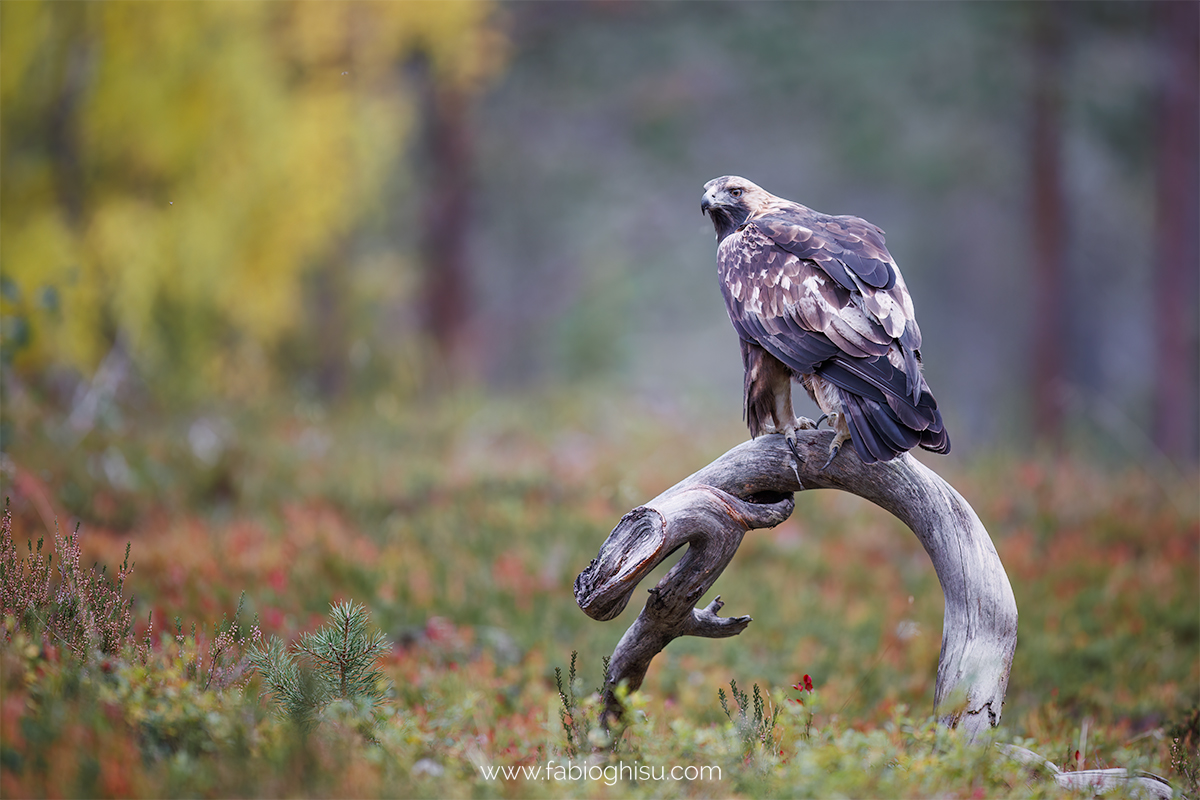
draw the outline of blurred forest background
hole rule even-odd
[[[855,213],[881,226],[910,286],[925,335],[926,368],[961,455],[1062,443],[1121,461],[1193,463],[1199,451],[1197,4],[1189,2],[980,3],[474,2],[444,3],[3,3],[0,266],[4,406],[20,395],[57,410],[79,438],[109,409],[190,411],[285,398],[387,411],[462,388],[490,393],[553,391],[624,394],[648,408],[734,417],[740,412],[740,359],[716,286],[712,233],[697,204],[705,180],[736,173],[827,213]],[[0,443],[10,453],[22,435],[6,413]]]

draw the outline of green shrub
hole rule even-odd
[[[737,715],[735,719],[729,707],[724,689],[718,688],[718,696],[722,710],[727,718],[732,722],[748,758],[760,746],[773,753],[776,748],[774,730],[779,714],[779,707],[775,707],[768,716],[767,710],[768,700],[764,700],[757,682],[753,687],[753,703],[745,692],[737,687],[736,680],[730,679],[730,689],[737,706]]]
[[[391,642],[381,632],[369,630],[369,615],[363,606],[347,602],[331,604],[328,624],[315,632],[306,634],[291,649],[275,636],[264,646],[254,645],[248,662],[262,676],[263,690],[273,701],[281,714],[307,730],[312,728],[326,709],[337,702],[339,713],[345,713],[347,703],[362,719],[368,719],[375,708],[385,701],[384,676],[375,666],[377,658],[391,647]]]

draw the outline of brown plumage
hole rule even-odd
[[[745,374],[745,415],[752,437],[771,431],[783,433],[794,448],[795,430],[814,427],[816,422],[792,416],[791,378],[799,379],[837,432],[830,450],[830,461],[848,438],[864,463],[891,459],[917,446],[947,454],[951,446],[935,401],[922,374],[920,358],[921,335],[903,278],[884,244],[883,231],[865,220],[849,216],[830,216],[775,196],[742,177],[726,176],[707,182],[701,206],[716,229],[718,270],[728,313],[740,338]]]

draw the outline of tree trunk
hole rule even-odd
[[[422,246],[424,271],[422,326],[437,351],[439,362],[435,367],[435,379],[453,384],[472,371],[469,335],[472,327],[474,308],[467,251],[471,192],[471,147],[467,92],[457,87],[439,82],[431,73],[427,78],[426,118],[428,127],[427,162],[422,188],[424,213]]]
[[[1064,39],[1063,9],[1052,1],[1035,7],[1031,43],[1034,69],[1031,105],[1030,173],[1034,319],[1032,344],[1034,428],[1039,437],[1057,444],[1061,438],[1064,390],[1064,354],[1067,335],[1066,250],[1067,217],[1061,163]]]
[[[684,543],[690,549],[651,592],[644,609],[616,646],[606,678],[606,721],[623,713],[614,689],[623,681],[631,691],[640,687],[652,658],[673,639],[685,635],[718,638],[736,635],[747,627],[751,617],[718,617],[723,604],[719,597],[703,609],[693,607],[729,563],[747,530],[776,526],[794,510],[794,491],[819,488],[839,489],[863,497],[895,515],[916,533],[933,563],[945,597],[944,629],[935,690],[935,709],[944,725],[964,728],[973,739],[999,723],[1017,634],[1017,609],[1010,584],[990,538],[971,507],[951,486],[908,454],[888,462],[864,465],[852,448],[844,447],[826,471],[818,469],[827,459],[830,431],[798,433],[799,463],[780,435],[768,435],[739,445],[703,469],[624,517],[601,547],[598,556],[575,580],[575,595],[580,608],[596,620],[611,620],[623,610],[639,581]]]
[[[1158,250],[1155,266],[1155,349],[1154,442],[1162,452],[1178,460],[1197,458],[1197,372],[1198,352],[1196,308],[1197,276],[1200,271],[1200,157],[1196,148],[1200,133],[1200,40],[1196,37],[1200,22],[1200,6],[1193,2],[1169,2],[1156,5],[1163,36],[1163,70],[1159,117],[1156,231]]]

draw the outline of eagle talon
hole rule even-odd
[[[818,428],[822,422],[830,419],[830,415],[827,413],[822,413],[814,423],[814,428]]]
[[[821,468],[821,472],[825,470],[829,467],[840,450],[841,446],[850,439],[850,435],[848,431],[844,430],[838,430],[830,444],[829,451],[829,458]],[[839,415],[830,415],[835,425],[840,419]]]
[[[798,451],[796,443],[795,431],[789,431],[785,436],[786,443],[798,462],[803,462],[803,459]]]
[[[831,446],[829,452],[829,457],[825,463],[819,470],[823,472],[829,467],[840,450],[840,445],[835,441]]]

